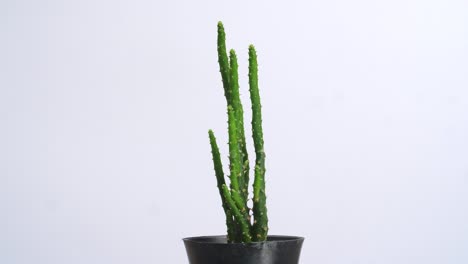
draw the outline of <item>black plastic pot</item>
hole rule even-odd
[[[190,264],[298,264],[302,245],[304,240],[304,237],[288,236],[268,236],[267,241],[263,242],[248,243],[244,244],[240,243],[227,243],[226,236],[205,236],[203,237],[192,237],[183,239]]]

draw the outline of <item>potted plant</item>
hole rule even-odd
[[[225,178],[219,150],[213,130],[209,130],[209,137],[217,184],[226,218],[227,236],[219,236],[193,237],[183,239],[187,251],[189,264],[298,264],[300,252],[304,238],[293,236],[276,236],[268,235],[268,222],[265,187],[265,157],[262,126],[262,119],[261,106],[258,85],[258,72],[256,51],[253,45],[249,45],[249,87],[252,111],[252,133],[255,150],[255,166],[250,166],[245,137],[244,128],[243,108],[240,98],[238,78],[238,65],[235,51],[231,49],[228,56],[226,49],[224,28],[222,23],[218,21],[218,59],[227,106],[228,118],[229,152],[230,171],[228,188]],[[252,209],[248,208],[249,192],[249,177],[250,167],[252,167],[254,172],[252,205]]]

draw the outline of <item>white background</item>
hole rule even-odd
[[[225,21],[229,47],[238,50],[241,88],[248,125],[250,118],[247,79],[247,46],[254,42],[258,51],[267,162],[267,188],[271,233],[306,236],[301,263],[455,264],[468,262],[468,4],[465,0],[328,1],[142,1],[62,1],[2,0],[0,7],[0,264],[187,263],[182,237],[225,233],[225,226],[211,161],[207,129],[215,129],[224,157],[228,157],[225,105],[216,56],[216,22]]]

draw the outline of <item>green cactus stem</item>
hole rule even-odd
[[[236,125],[237,129],[237,137],[239,146],[241,153],[241,175],[239,179],[240,191],[245,201],[249,200],[248,199],[249,171],[249,164],[248,155],[246,147],[244,128],[244,121],[243,108],[240,97],[238,78],[238,64],[236,55],[235,50],[231,49],[229,54],[230,64],[230,88],[231,102],[228,102],[228,105],[231,105],[234,111],[235,116],[237,123]]]
[[[268,232],[268,221],[266,204],[265,183],[264,174],[265,176],[265,157],[263,137],[261,106],[258,85],[258,68],[256,51],[253,45],[249,45],[249,78],[250,94],[252,109],[252,128],[253,138],[256,156],[255,167],[255,172],[253,188],[253,215],[255,220],[253,224],[252,231],[253,241],[261,241],[265,240]]]
[[[228,121],[229,143],[229,148],[230,170],[231,174],[230,175],[231,190],[233,199],[241,212],[247,212],[246,202],[240,193],[241,193],[240,188],[242,180],[241,175],[242,164],[239,147],[237,133],[237,122],[234,111],[232,106],[228,106]]]
[[[239,224],[241,230],[242,238],[242,242],[247,243],[251,242],[252,238],[250,232],[250,226],[249,222],[245,219],[243,213],[239,209],[236,204],[232,196],[230,195],[235,193],[233,189],[230,194],[228,187],[224,184],[222,187],[223,192],[223,196],[224,196],[230,208],[234,215],[236,220]]]
[[[217,43],[218,57],[218,61],[224,89],[225,96],[228,102],[230,102],[230,80],[229,82],[230,77],[230,73],[229,62],[227,53],[226,48],[226,37],[224,29],[222,22],[218,22],[218,34]]]
[[[213,130],[209,130],[209,136],[215,173],[217,180],[217,185],[222,200],[222,204],[225,214],[226,218],[226,222],[228,237],[228,242],[232,242],[236,241],[236,228],[235,223],[233,219],[233,216],[230,210],[224,195],[223,194],[222,186],[225,185],[225,181],[219,149],[216,140]]]

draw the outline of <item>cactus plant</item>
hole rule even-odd
[[[268,232],[268,223],[265,188],[265,156],[263,138],[261,106],[258,85],[258,71],[256,50],[252,44],[248,47],[249,62],[249,88],[252,112],[252,133],[255,151],[255,159],[253,187],[253,203],[252,210],[248,207],[249,191],[249,173],[250,167],[245,138],[244,127],[243,107],[240,98],[238,75],[238,65],[236,53],[232,48],[229,52],[229,58],[226,47],[226,36],[222,22],[218,22],[218,36],[217,41],[218,59],[224,92],[227,104],[229,145],[229,183],[229,188],[226,183],[218,145],[213,131],[209,129],[209,137],[217,184],[226,218],[227,233],[228,243],[244,243],[266,241]]]

